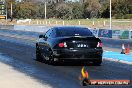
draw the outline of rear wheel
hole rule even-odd
[[[34,60],[38,61],[42,61],[42,59],[40,51],[36,43],[36,59]]]
[[[53,57],[52,52],[49,48],[47,52],[48,53],[46,53],[42,55],[43,59],[43,62],[46,63],[50,64],[54,64],[54,60]]]
[[[55,65],[55,62],[53,57],[52,54],[50,54],[49,59],[49,64]]]
[[[49,63],[49,56],[48,56],[45,54],[42,55],[43,61],[45,63]]]
[[[50,58],[49,60],[49,64],[54,64],[54,62],[53,58]]]

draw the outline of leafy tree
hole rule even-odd
[[[54,3],[50,4],[47,6],[47,15],[48,13],[47,17],[50,18],[57,18],[56,11],[56,4]]]
[[[130,10],[132,7],[131,8],[132,1],[130,0],[112,0],[112,16],[116,18],[124,18],[124,15],[129,14],[130,14]]]
[[[58,4],[56,8],[56,14],[57,18],[66,19],[72,19],[72,8],[67,5],[68,4],[62,3],[64,4]]]
[[[100,12],[100,17],[105,18],[109,18],[110,16],[110,11],[109,0],[107,0],[103,3],[102,4]]]
[[[76,2],[73,6],[72,12],[74,20],[75,19],[79,19],[83,18],[83,10],[84,12],[83,7],[81,4],[77,3]]]
[[[16,10],[16,18],[36,18],[37,16],[37,14],[36,14],[38,10],[37,11],[38,7],[33,3],[29,2],[23,2],[18,4],[17,3]]]
[[[84,15],[87,19],[88,18],[98,17],[98,14],[101,8],[101,3],[100,5],[99,0],[87,0],[84,4]]]
[[[110,17],[109,12],[110,14],[109,5],[109,0],[80,0],[80,2],[73,2],[65,0],[46,0],[47,1],[47,18],[54,18],[52,17],[63,19],[73,19],[90,18],[97,18],[101,17],[104,18],[108,18]],[[11,1],[13,5],[13,17],[18,18],[44,18],[45,13],[45,9],[44,2],[45,0],[23,0],[20,2],[15,1],[17,0],[6,0],[8,13],[8,17],[11,17]],[[112,0],[112,17],[117,18],[130,18],[131,20],[132,14],[132,0]]]

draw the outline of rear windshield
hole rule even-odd
[[[94,37],[94,36],[91,31],[87,28],[58,28],[56,32],[57,32],[57,37],[61,37],[72,36],[85,36]]]

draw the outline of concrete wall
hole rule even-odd
[[[45,32],[51,27],[47,26],[42,26],[44,25],[40,26],[32,25],[32,26],[18,25],[14,25],[14,30],[28,31],[37,32]]]
[[[14,25],[0,25],[0,29],[14,29]]]
[[[122,44],[125,44],[125,47],[129,46],[127,45],[129,44],[132,49],[132,40],[130,39],[125,40],[123,39],[115,39],[105,38],[101,38],[102,41],[104,46],[107,47],[113,48],[117,48],[121,49]]]

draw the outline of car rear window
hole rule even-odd
[[[60,37],[73,36],[87,36],[94,37],[94,36],[91,31],[87,28],[73,28],[67,27],[69,28],[57,28],[57,32],[56,30],[57,34],[57,36]]]

